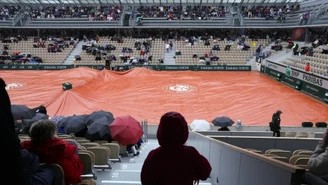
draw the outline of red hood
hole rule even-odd
[[[187,123],[185,119],[180,113],[174,112],[169,112],[165,114],[161,117],[161,118],[157,133],[157,137],[158,141],[161,146],[166,147],[168,146],[171,147],[183,146],[188,138],[189,133]]]
[[[76,149],[75,147],[68,147],[70,144],[65,141],[58,138],[52,138],[39,143],[34,143],[31,141],[25,141],[21,143],[21,147],[27,150],[36,154],[40,157],[40,161],[43,162],[46,160],[49,162],[51,161],[55,161],[57,157],[69,157],[73,155],[75,155]]]

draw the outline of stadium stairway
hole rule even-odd
[[[174,65],[176,64],[175,53],[176,49],[175,44],[176,44],[174,39],[169,39],[169,41],[172,41],[173,45],[173,47],[171,51],[170,49],[168,53],[166,50],[166,47],[165,49],[164,60],[164,64],[167,65]]]
[[[141,185],[140,178],[141,170],[144,162],[150,151],[158,147],[158,143],[156,139],[149,139],[147,143],[143,143],[141,147],[139,156],[132,157],[122,157],[120,162],[115,163],[111,162],[110,164],[112,168],[111,170],[100,171],[96,171],[97,178],[96,183],[98,185],[134,185]],[[207,181],[200,181],[199,185],[211,185],[210,180],[209,178]]]
[[[83,50],[82,49],[82,45],[86,44],[82,41],[79,41],[75,46],[75,47],[72,51],[66,58],[63,63],[64,64],[69,65],[74,64],[74,60],[76,55],[80,55],[81,54]]]
[[[257,57],[253,56],[251,57],[250,57],[248,61],[246,63],[247,65],[251,65],[251,70],[258,71],[260,71],[260,66],[259,66],[257,62],[256,64],[256,58]],[[271,46],[275,45],[274,44],[274,42],[271,43],[267,46],[263,48],[263,51],[268,51],[268,50],[270,51],[271,50]]]

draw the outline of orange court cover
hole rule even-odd
[[[105,70],[100,71],[87,68],[75,68],[75,69],[52,71],[14,71],[6,70],[0,71],[0,75],[8,85],[8,90],[13,104],[25,104],[30,107],[35,107],[42,104],[47,106],[49,116],[60,115],[69,116],[75,114],[88,114],[97,110],[104,110],[112,112],[115,117],[129,115],[139,120],[147,119],[149,124],[158,124],[160,118],[165,112],[174,111],[182,113],[190,124],[195,119],[204,119],[210,122],[217,116],[229,116],[234,120],[241,119],[245,125],[268,125],[274,112],[279,109],[283,111],[281,124],[285,126],[301,126],[301,122],[306,121],[316,122],[321,121],[328,121],[328,106],[280,83],[258,72],[227,72],[177,71],[155,71],[144,68],[136,68],[123,72],[117,72]],[[61,89],[64,82],[69,82],[73,84],[73,89],[65,91]]]

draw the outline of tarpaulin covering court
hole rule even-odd
[[[25,104],[30,107],[34,107],[45,104],[50,116],[58,115],[89,114],[94,111],[103,110],[112,112],[115,116],[130,115],[139,120],[147,119],[149,124],[158,124],[161,115],[168,111],[177,111],[183,114],[190,124],[194,119],[203,119],[210,121],[219,116],[228,116],[234,120],[240,119],[247,125],[268,125],[274,112],[279,109],[283,111],[281,124],[300,126],[303,121],[328,121],[328,106],[288,87],[257,72],[213,72],[191,71],[155,71],[144,68],[137,68],[124,72],[116,72],[104,70],[100,71],[87,68],[75,68],[75,69],[52,71],[17,71],[7,70],[0,71],[0,76],[5,79],[7,84],[23,84],[8,90],[13,104]],[[69,82],[73,84],[73,89],[66,91],[61,90],[63,82]]]

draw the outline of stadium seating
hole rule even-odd
[[[306,64],[309,63],[310,63],[311,68],[310,71],[311,72],[318,75],[324,75],[327,71],[328,59],[328,55],[324,54],[321,54],[322,50],[320,49],[314,49],[314,53],[313,57],[309,56],[300,56],[302,57],[295,56],[291,58],[287,59],[282,62],[283,63],[289,66],[291,66],[297,68],[301,70],[304,70]]]
[[[134,52],[129,54],[125,54],[126,56],[135,57],[140,57],[140,51],[136,50],[134,43],[138,40],[142,42],[148,38],[142,39],[137,39],[128,37],[123,39],[123,43],[118,43],[113,41],[112,42],[110,38],[106,37],[100,37],[99,41],[97,43],[98,45],[103,46],[109,44],[113,44],[116,48],[116,50],[113,50],[109,53],[106,55],[115,55],[115,56],[117,60],[116,61],[112,61],[112,66],[118,65],[122,65],[123,61],[120,60],[120,56],[124,56],[125,55],[121,53],[123,47],[131,48]],[[153,56],[152,63],[157,63],[158,59],[163,58],[165,49],[165,45],[163,41],[160,39],[156,39],[152,41],[152,46],[150,49],[150,53],[149,51],[148,56],[152,55]],[[79,61],[75,61],[75,64],[98,64],[105,65],[105,61],[104,59],[96,61],[94,56],[83,51],[80,56],[81,56],[81,60]]]
[[[19,51],[21,53],[29,53],[33,56],[37,56],[41,58],[43,63],[41,64],[61,64],[65,59],[70,52],[74,49],[74,45],[70,45],[69,48],[65,48],[62,52],[52,53],[48,53],[47,48],[48,44],[53,43],[52,41],[45,41],[45,48],[34,48],[33,45],[33,38],[31,37],[26,41],[22,40],[17,43],[0,43],[0,48],[3,48],[3,45],[9,45],[8,53],[9,55],[11,54],[15,51]]]
[[[221,41],[211,40],[209,46],[205,46],[202,41],[197,42],[192,46],[184,41],[177,41],[176,45],[177,50],[181,51],[181,55],[176,56],[176,64],[185,65],[187,64],[192,65],[205,65],[205,60],[199,60],[199,57],[203,56],[207,53],[210,53],[211,50],[215,56],[219,57],[219,60],[213,64],[226,64],[241,65],[246,64],[246,61],[255,54],[255,51],[258,45],[262,44],[265,48],[270,42],[266,39],[261,39],[256,42],[257,46],[255,47],[251,47],[248,51],[244,51],[237,48],[237,43],[235,42],[232,44],[229,51],[224,50],[225,46],[230,43],[227,41]],[[220,51],[215,51],[211,48],[215,45],[220,45]],[[245,43],[250,46],[252,42],[250,39],[246,39]],[[197,57],[193,58],[196,53]]]

